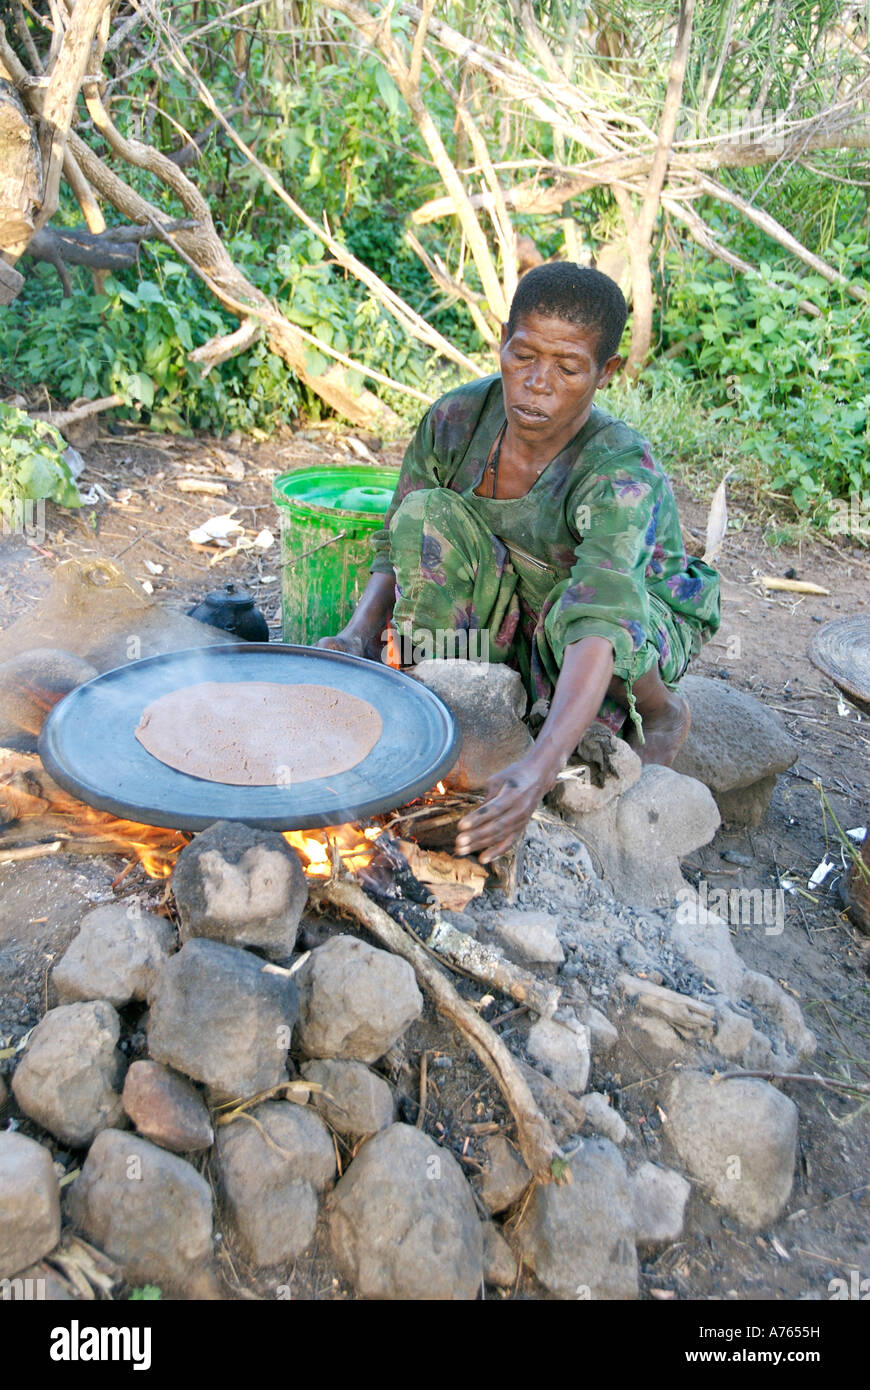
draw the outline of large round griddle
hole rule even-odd
[[[826,675],[862,710],[870,712],[870,615],[853,615],[828,621],[813,636],[809,644],[808,653],[813,664]]]
[[[49,774],[66,790],[90,806],[136,822],[185,830],[200,830],[223,818],[269,829],[310,829],[359,819],[400,806],[427,791],[453,766],[459,751],[459,735],[453,717],[443,702],[421,683],[386,666],[334,651],[279,644],[239,643],[182,651],[137,661],[105,673],[69,693],[48,715],[39,738],[39,754]],[[148,753],[134,735],[144,708],[164,693],[205,681],[242,682],[251,680],[291,685],[305,683],[330,686],[368,701],[380,714],[384,729],[376,746],[356,767],[340,774],[287,786],[242,787],[208,781],[175,770]]]

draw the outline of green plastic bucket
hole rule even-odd
[[[322,636],[336,634],[347,622],[369,578],[372,554],[369,537],[382,526],[399,477],[397,469],[349,465],[297,470],[274,479],[273,496],[281,519],[282,603],[283,638],[287,642],[313,646]]]

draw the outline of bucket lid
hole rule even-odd
[[[280,506],[295,503],[322,510],[384,515],[392,499],[398,477],[398,470],[393,469],[338,465],[332,468],[302,469],[276,478],[273,485],[275,501]]]

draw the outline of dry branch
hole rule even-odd
[[[460,996],[422,948],[385,912],[369,899],[359,886],[344,879],[310,885],[310,893],[322,901],[353,916],[384,946],[410,963],[419,981],[432,998],[439,1013],[460,1030],[500,1088],[516,1123],[519,1147],[525,1163],[539,1182],[550,1182],[554,1175],[553,1167],[562,1157],[549,1123],[538,1107],[516,1061],[493,1031]]]
[[[525,1004],[544,1017],[553,1017],[562,993],[558,988],[544,984],[524,970],[510,962],[497,950],[481,943],[444,920],[439,919],[425,944],[446,960],[488,987],[496,989],[517,1003]]]
[[[499,323],[507,320],[508,304],[485,236],[476,216],[461,178],[449,156],[435,121],[424,102],[412,68],[406,64],[400,48],[389,29],[376,17],[351,0],[322,0],[322,3],[344,15],[370,44],[378,49],[385,66],[407,104],[419,131],[426,144],[439,175],[452,201],[480,277],[488,309]],[[425,27],[430,21],[432,5],[420,13],[419,25]]]
[[[29,412],[32,419],[43,420],[61,430],[91,416],[125,404],[124,398],[116,393],[109,396],[90,401],[63,411]]]
[[[326,245],[338,262],[366,285],[409,335],[429,345],[475,376],[482,377],[486,374],[475,362],[457,349],[381,280],[378,276],[354,256],[326,229],[313,220],[290,196],[269,168],[260,161],[249,146],[231,126],[217,105],[214,96],[185,56],[167,25],[159,17],[155,17],[155,25],[159,28],[165,48],[178,72],[194,86],[200,99],[247,160],[261,175],[270,188],[304,225]]]
[[[201,366],[203,378],[216,366],[247,350],[257,342],[263,333],[263,324],[255,318],[248,318],[243,321],[238,329],[231,333],[212,338],[189,354],[189,360]]]
[[[630,196],[623,187],[614,184],[612,190],[625,223],[632,279],[632,328],[627,367],[630,376],[636,376],[648,355],[652,338],[653,290],[650,260],[652,237],[660,207],[660,199],[666,176],[680,108],[694,14],[694,0],[681,0],[677,32],[657,141],[639,212],[634,212]]]
[[[71,12],[58,55],[47,76],[47,83],[40,93],[40,118],[39,140],[43,166],[43,184],[41,205],[35,224],[36,231],[47,222],[57,209],[61,175],[69,131],[78,94],[89,65],[92,45],[104,15],[108,16],[110,0],[76,0]]]

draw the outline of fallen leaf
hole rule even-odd
[[[705,563],[712,564],[716,558],[727,530],[728,515],[727,510],[726,485],[727,473],[714,492],[707,520],[705,550],[702,558]]]

